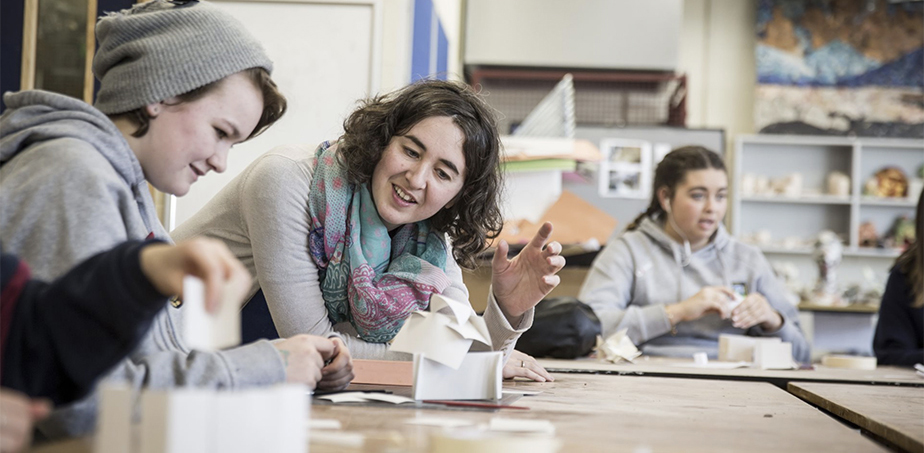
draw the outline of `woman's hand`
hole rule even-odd
[[[340,338],[334,337],[330,338],[334,345],[334,350],[331,357],[326,358],[326,365],[321,369],[322,377],[316,388],[331,391],[339,391],[345,389],[354,377],[352,360],[350,351]]]
[[[755,325],[760,324],[761,328],[766,332],[773,332],[781,328],[783,323],[783,319],[779,312],[777,312],[761,294],[757,293],[750,294],[732,311],[731,316],[734,327],[743,329],[747,329]]]
[[[546,244],[552,232],[552,223],[546,222],[540,228],[536,235],[522,251],[511,260],[507,260],[508,244],[501,240],[497,247],[492,263],[492,282],[493,292],[501,309],[509,320],[516,320],[540,301],[561,282],[557,273],[565,266],[565,258],[560,255],[562,247],[557,241]]]
[[[693,296],[677,304],[667,306],[665,309],[674,324],[685,321],[692,321],[698,319],[711,312],[717,312],[722,319],[727,319],[731,314],[727,303],[735,297],[734,293],[728,288],[719,286],[710,286],[703,288]]]
[[[533,357],[514,349],[507,361],[503,369],[503,379],[512,379],[516,377],[521,377],[540,382],[554,381],[554,379]]]

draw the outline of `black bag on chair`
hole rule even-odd
[[[596,344],[596,337],[601,334],[601,323],[589,306],[572,297],[555,297],[540,301],[535,308],[534,322],[531,328],[522,334],[516,345],[516,349],[536,357],[547,357],[567,359],[581,357],[590,353]]]

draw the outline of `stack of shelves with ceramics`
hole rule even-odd
[[[830,230],[838,234],[845,243],[844,256],[892,259],[898,255],[902,246],[903,235],[886,242],[881,239],[903,217],[906,225],[913,225],[914,210],[924,183],[921,173],[924,162],[924,140],[807,136],[761,135],[738,137],[736,145],[733,176],[732,232],[743,241],[757,245],[767,254],[811,255],[814,240],[822,230]],[[873,229],[880,240],[872,238]]]

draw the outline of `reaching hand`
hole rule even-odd
[[[217,240],[204,238],[195,238],[174,245],[155,244],[144,247],[140,253],[141,270],[151,283],[162,295],[182,295],[184,276],[191,275],[198,277],[203,281],[205,288],[205,306],[208,311],[216,313],[222,300],[242,301],[251,285],[251,277],[248,272],[223,243]],[[226,290],[233,294],[223,294]]]
[[[323,375],[317,387],[324,390],[337,391],[345,389],[354,377],[352,360],[351,355],[349,350],[340,338],[332,337],[331,340],[335,347],[330,357],[323,357],[327,363],[321,371]]]
[[[732,312],[731,317],[735,328],[747,329],[755,325],[760,324],[763,329],[768,332],[773,332],[777,330],[782,326],[783,322],[782,316],[778,313],[760,293],[750,293]]]
[[[530,379],[534,381],[541,382],[553,381],[554,379],[549,372],[543,368],[533,357],[514,349],[507,361],[503,369],[503,379],[512,379],[516,377],[521,377]]]
[[[546,244],[551,235],[553,225],[546,221],[529,243],[512,261],[507,259],[508,244],[502,240],[498,245],[492,263],[492,280],[493,292],[501,309],[509,319],[516,319],[532,308],[560,283],[560,277],[556,274],[565,266],[565,258],[560,255],[562,247],[557,241]]]

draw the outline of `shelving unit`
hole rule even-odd
[[[818,274],[810,241],[823,229],[833,230],[845,240],[843,259],[838,269],[838,283],[842,290],[855,283],[870,289],[870,269],[877,284],[883,284],[899,250],[859,247],[859,225],[871,221],[881,237],[899,214],[914,217],[918,194],[913,194],[906,199],[885,199],[861,195],[865,181],[886,165],[898,167],[911,179],[924,162],[924,141],[914,140],[768,135],[737,137],[732,172],[732,192],[730,220],[732,233],[741,238],[754,235],[758,230],[769,230],[774,244],[760,247],[771,264],[795,265],[802,286],[812,288]],[[803,328],[812,345],[814,358],[833,351],[871,355],[871,344],[877,316],[875,306],[821,307],[804,300],[799,307]],[[796,197],[754,195],[741,197],[739,189],[744,173],[780,178],[795,172],[802,173],[803,195]],[[836,170],[851,177],[849,196],[826,195],[827,175]],[[796,247],[783,247],[779,244],[789,237],[800,238]]]
[[[863,183],[882,167],[894,166],[902,169],[909,178],[914,178],[918,169],[924,162],[924,142],[918,140],[801,136],[752,135],[739,137],[736,144],[733,179],[736,184],[740,184],[742,176],[747,173],[777,178],[796,172],[802,174],[805,195],[796,197],[756,195],[746,196],[733,196],[732,219],[732,232],[740,237],[752,235],[760,230],[769,230],[775,242],[788,237],[799,237],[807,243],[823,229],[832,230],[845,239],[845,256],[880,258],[894,258],[898,252],[894,250],[870,249],[859,247],[859,224],[868,221],[872,222],[880,236],[887,231],[896,217],[903,214],[913,216],[918,194],[911,194],[905,199],[888,199],[862,196]],[[850,196],[838,196],[825,194],[827,175],[833,171],[839,171],[851,177]],[[809,247],[784,248],[777,246],[763,246],[765,253],[796,254],[811,254]]]

